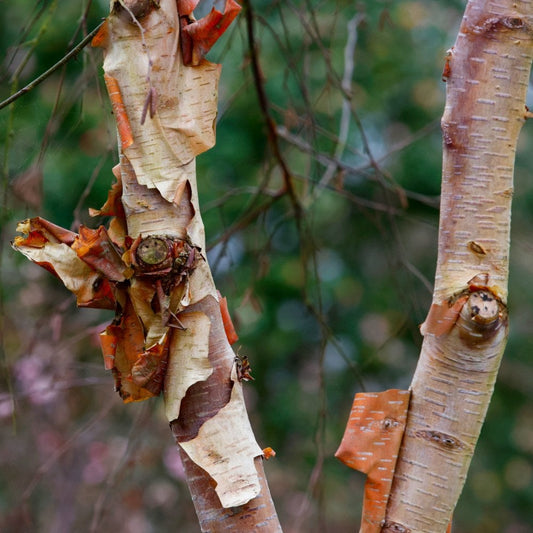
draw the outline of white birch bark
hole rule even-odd
[[[446,530],[459,497],[490,400],[507,337],[507,289],[511,200],[513,192],[513,169],[518,135],[526,117],[525,101],[533,52],[533,3],[529,1],[503,1],[471,0],[468,4],[455,45],[449,52],[444,75],[447,79],[446,105],[442,121],[444,151],[438,259],[432,308],[422,328],[424,339],[420,358],[411,387],[412,394],[405,434],[396,469],[383,532],[409,532],[442,533]]]

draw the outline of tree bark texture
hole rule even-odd
[[[504,1],[471,0],[467,6],[455,45],[448,53],[443,77],[447,85],[445,110],[442,119],[443,147],[443,169],[437,269],[432,307],[421,329],[424,339],[420,358],[411,387],[411,398],[406,427],[394,476],[383,532],[410,532],[441,533],[446,531],[463,486],[478,437],[487,411],[507,337],[507,291],[510,221],[515,152],[519,133],[528,113],[525,104],[533,52],[533,3],[529,1]]]
[[[165,411],[181,453],[202,531],[263,531],[273,533],[281,530],[264,474],[262,463],[263,452],[256,442],[246,412],[241,382],[248,376],[230,345],[233,340],[231,320],[222,314],[222,298],[218,295],[206,257],[204,228],[200,213],[196,180],[196,156],[214,145],[219,67],[203,57],[241,9],[234,0],[226,0],[223,11],[215,9],[197,22],[192,13],[199,0],[110,0],[110,14],[92,43],[104,49],[104,77],[116,119],[120,162],[113,170],[117,179],[104,206],[91,214],[113,216],[108,228],[91,229],[81,226],[78,235],[37,217],[23,222],[18,229],[25,235],[15,238],[14,248],[58,276],[77,297],[78,306],[115,309],[115,318],[101,336],[105,367],[113,372],[116,388],[125,403],[141,401],[164,392]]]
[[[226,508],[221,505],[219,497],[215,491],[212,477],[195,463],[186,452],[187,442],[197,437],[202,425],[226,406],[233,391],[233,383],[230,378],[236,357],[227,340],[218,303],[212,298],[208,297],[194,307],[207,315],[210,319],[209,358],[214,371],[207,380],[197,383],[190,387],[181,404],[179,418],[171,422],[170,427],[178,445],[185,469],[189,488],[202,531],[208,532],[231,531],[240,532],[259,531],[267,533],[282,532],[265,476],[262,457],[255,458],[255,465],[260,485],[260,493],[245,504]],[[239,426],[225,428],[230,433],[239,433]],[[225,468],[225,476],[230,477],[232,472]]]
[[[121,169],[123,188],[122,200],[128,222],[128,234],[133,238],[154,234],[157,238],[170,235],[188,240],[204,254],[205,243],[196,185],[195,156],[214,145],[214,119],[216,115],[216,91],[220,67],[203,59],[204,54],[240,9],[234,1],[228,0],[222,13],[214,10],[206,18],[196,22],[192,13],[197,1],[177,1],[177,10],[173,1],[163,0],[159,2],[112,2],[105,62],[106,82],[109,76],[117,78],[132,132],[131,142],[121,134]],[[262,467],[261,449],[255,443],[246,412],[241,383],[236,370],[235,356],[226,335],[217,294],[207,263],[203,257],[190,277],[190,297],[183,307],[170,295],[170,309],[186,330],[171,331],[170,354],[164,388],[167,417],[184,461],[190,490],[202,531],[281,531]]]

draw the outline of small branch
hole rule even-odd
[[[227,241],[233,234],[237,233],[248,226],[251,222],[257,218],[263,213],[267,211],[278,200],[282,197],[282,194],[277,193],[269,198],[265,203],[261,204],[254,209],[249,211],[243,215],[241,219],[237,221],[207,246],[207,251],[211,250],[215,245],[221,242]]]
[[[377,181],[382,185],[382,180],[372,177],[369,173],[369,169],[375,169],[374,165],[369,161],[356,166],[339,160],[328,154],[319,151],[314,148],[302,138],[289,132],[285,126],[277,126],[276,134],[302,152],[313,156],[316,162],[325,167],[333,165],[341,171],[345,172],[347,176],[361,176],[365,179]],[[438,126],[439,121],[433,121],[410,137],[392,146],[388,152],[375,161],[377,165],[381,165],[386,159],[399,152],[419,139],[422,138]],[[439,197],[425,195],[412,191],[403,189],[403,193],[406,198],[410,198],[434,208],[439,208]],[[360,199],[366,207],[377,209],[381,211],[386,211],[394,214],[394,209],[389,206],[384,209],[382,204],[377,204],[371,201]],[[347,191],[317,182],[314,186],[334,191],[338,194],[343,194]],[[396,193],[397,188],[391,181],[384,184],[385,188],[389,189]],[[304,179],[309,180],[309,177],[302,178],[302,177],[295,175],[296,179]]]
[[[351,85],[355,63],[354,58],[357,41],[357,28],[363,17],[359,12],[347,23],[347,38],[344,52],[345,66],[341,85],[343,89],[343,100],[341,112],[338,141],[334,154],[334,160],[328,166],[323,176],[319,182],[319,187],[314,189],[314,192],[309,199],[311,202],[316,199],[325,186],[330,183],[338,169],[335,160],[341,160],[343,154],[348,140],[351,112],[351,104],[352,96]]]
[[[32,90],[57,70],[64,64],[68,62],[71,58],[75,56],[89,43],[99,30],[103,23],[102,22],[91,32],[75,47],[69,52],[59,61],[49,69],[42,74],[27,85],[0,103],[0,110],[12,103],[25,94]]]
[[[102,168],[106,162],[108,158],[108,154],[101,158],[97,165],[93,171],[89,179],[85,188],[80,196],[76,206],[73,211],[74,215],[74,219],[71,225],[71,231],[78,231],[81,224],[81,211],[85,201],[89,195],[96,181],[100,174]]]
[[[268,139],[270,143],[275,157],[281,167],[284,184],[284,192],[288,193],[295,212],[295,217],[297,221],[300,219],[302,208],[293,186],[291,174],[281,152],[276,131],[276,125],[270,113],[269,104],[262,80],[262,76],[256,49],[252,6],[249,0],[244,0],[243,4],[245,7],[245,15],[252,70],[257,93],[261,110],[264,116],[268,132]]]

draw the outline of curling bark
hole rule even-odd
[[[507,308],[507,287],[511,204],[515,153],[519,132],[528,115],[525,101],[533,53],[533,3],[529,1],[504,1],[469,0],[455,45],[448,53],[443,76],[447,84],[445,111],[442,120],[443,144],[443,169],[437,269],[431,310],[421,329],[424,337],[420,358],[411,387],[411,397],[406,428],[396,468],[382,532],[409,532],[442,533],[446,530],[459,497],[490,400],[508,333]]]
[[[110,78],[118,81],[132,136],[123,135],[117,118],[121,144],[121,179],[123,186],[122,198],[130,237],[166,240],[169,236],[187,240],[203,254],[205,249],[204,232],[198,201],[194,156],[214,145],[214,120],[216,112],[216,88],[220,67],[203,59],[203,55],[239,11],[238,5],[231,0],[227,1],[223,13],[213,10],[208,17],[196,22],[192,13],[197,1],[177,1],[159,1],[111,2],[104,66],[108,88]],[[279,524],[263,471],[261,453],[253,437],[246,414],[240,380],[237,375],[234,355],[227,338],[216,291],[207,263],[202,256],[190,277],[190,286],[177,298],[169,294],[169,312],[185,330],[172,331],[169,343],[170,354],[164,384],[166,412],[184,463],[187,479],[202,531],[280,531]]]
[[[37,217],[20,223],[13,245],[20,252],[58,276],[75,295],[79,306],[114,309],[115,318],[101,335],[105,367],[113,372],[116,389],[125,403],[145,400],[164,392],[166,414],[181,454],[202,531],[262,531],[273,533],[281,530],[262,468],[263,453],[254,438],[246,412],[241,381],[249,378],[249,371],[229,346],[235,339],[231,321],[222,314],[223,307],[206,259],[204,229],[198,201],[195,156],[214,146],[219,67],[203,57],[241,9],[234,0],[226,0],[223,11],[215,9],[197,22],[192,13],[199,0],[110,0],[110,14],[92,43],[104,49],[104,76],[117,124],[120,163],[113,169],[117,179],[104,206],[90,214],[113,216],[108,228],[91,229],[81,226],[78,235]]]

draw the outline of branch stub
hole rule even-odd
[[[142,240],[138,246],[136,252],[137,259],[142,263],[153,266],[154,265],[158,265],[165,261],[169,254],[169,248],[165,240],[158,237],[149,237]]]

